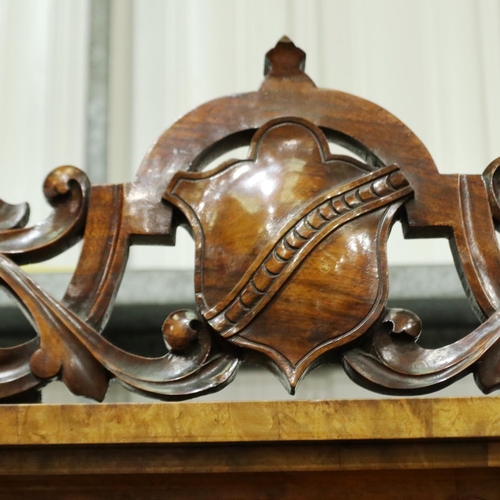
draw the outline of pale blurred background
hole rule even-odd
[[[342,90],[376,102],[397,116],[419,136],[430,151],[442,173],[481,173],[490,161],[500,155],[500,0],[46,0],[0,0],[0,197],[11,203],[30,201],[34,222],[44,218],[50,210],[44,201],[41,187],[46,174],[57,165],[73,164],[87,171],[92,183],[131,181],[150,144],[177,118],[206,101],[226,94],[257,90],[263,77],[264,55],[285,33],[307,53],[306,70],[318,86]],[[403,241],[397,225],[389,243],[389,263],[395,266],[448,265],[452,263],[447,240]],[[129,270],[193,269],[193,243],[184,234],[176,249],[143,247],[132,249]],[[76,248],[53,260],[30,269],[36,272],[71,271],[79,255]]]
[[[87,170],[93,183],[131,181],[143,156],[159,134],[182,115],[203,102],[226,94],[256,90],[262,79],[264,54],[285,33],[307,52],[306,69],[317,85],[353,93],[382,105],[406,123],[425,142],[441,172],[481,173],[488,163],[500,154],[500,6],[499,0],[189,0],[0,0],[0,196],[10,202],[30,201],[34,221],[43,218],[48,211],[40,190],[44,177],[53,167],[70,163]],[[392,264],[451,264],[447,241],[403,242],[396,227],[389,252]],[[167,260],[164,249],[133,249],[130,268],[163,268],[168,264],[182,269],[192,267],[192,245],[183,237],[177,257]],[[46,266],[68,268],[78,256],[75,250],[67,257],[60,257]]]

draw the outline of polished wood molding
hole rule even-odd
[[[75,445],[68,447],[55,446],[3,447],[0,451],[1,460],[0,477],[22,475],[67,475],[76,474],[84,476],[103,474],[200,474],[283,472],[299,472],[328,471],[416,470],[482,468],[498,468],[500,464],[500,445],[491,439],[468,440],[452,440],[410,441],[406,440],[291,442],[231,443],[177,444],[109,445],[105,446]]]
[[[334,471],[261,473],[175,474],[140,474],[118,475],[99,474],[94,476],[72,475],[2,477],[2,485],[0,489],[0,500],[23,500],[31,495],[41,500],[51,500],[55,498],[63,500],[95,500],[104,498],[111,500],[163,500],[167,498],[202,500],[209,498],[220,500],[265,500],[269,499],[292,500],[306,499],[320,500],[341,498],[347,500],[465,500],[497,500],[500,483],[497,470],[485,468],[459,469],[352,471]]]
[[[279,498],[395,500],[407,499],[456,500],[496,500],[500,489],[500,449],[499,398],[466,398],[462,399],[413,399],[330,401],[293,401],[233,403],[177,403],[82,405],[4,405],[0,410],[2,429],[0,436],[0,500],[14,500],[34,496],[41,499],[82,499],[121,498],[157,500],[164,498],[199,499],[203,498],[234,499]]]
[[[365,440],[392,440],[500,438],[500,398],[450,398],[428,399],[417,399],[244,402],[176,403],[81,405],[0,405],[0,419],[2,426],[0,445],[68,445],[89,444],[102,445],[160,443],[224,443]]]

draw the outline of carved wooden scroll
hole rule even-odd
[[[0,399],[60,378],[73,393],[103,400],[111,376],[132,389],[164,399],[188,398],[220,389],[232,380],[241,361],[251,360],[269,365],[291,393],[310,368],[325,361],[339,361],[356,382],[380,392],[414,394],[433,391],[472,371],[483,392],[495,390],[500,383],[500,255],[494,228],[500,221],[500,159],[492,163],[482,175],[440,175],[425,147],[406,126],[382,108],[352,95],[317,88],[304,72],[305,54],[286,38],[266,55],[266,78],[257,92],[220,98],[191,111],[164,133],[146,156],[133,183],[91,187],[84,173],[73,167],[60,167],[49,175],[43,190],[54,211],[46,221],[27,229],[28,206],[0,203],[0,285],[16,299],[37,330],[37,337],[26,344],[0,350]],[[176,311],[165,320],[162,332],[167,351],[161,358],[145,358],[121,350],[101,336],[125,269],[130,244],[174,244],[177,226],[186,225],[196,242],[195,286],[197,311]],[[401,219],[407,238],[448,237],[458,270],[472,306],[484,323],[456,343],[437,349],[423,349],[417,342],[423,325],[413,312],[387,308],[388,280],[386,245],[394,220]],[[80,260],[62,302],[54,299],[20,268],[22,264],[44,261],[84,238]],[[216,157],[241,145],[249,145],[248,160],[229,160],[207,171],[203,168]],[[336,142],[365,160],[330,154],[328,141]]]

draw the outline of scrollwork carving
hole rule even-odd
[[[4,203],[0,215],[6,215],[7,219],[3,219],[3,225],[10,227],[0,231],[0,253],[11,257],[11,259],[20,264],[34,263],[49,259],[59,254],[74,244],[82,237],[88,205],[88,199],[90,184],[86,174],[75,167],[69,166],[64,166],[56,169],[48,175],[44,183],[43,190],[47,200],[54,210],[47,219],[29,228],[21,228],[27,221],[29,210],[27,205],[22,205],[15,209]]]
[[[500,337],[500,313],[495,314],[473,332],[452,344],[436,349],[428,349],[420,347],[417,342],[421,329],[420,319],[412,312],[399,309],[389,309],[380,324],[374,328],[372,341],[368,350],[359,348],[351,350],[344,355],[344,366],[348,374],[356,381],[373,389],[387,393],[412,392],[417,393],[430,392],[451,382],[458,376],[463,376],[470,372],[473,366],[495,343]]]
[[[491,163],[482,175],[440,175],[426,148],[406,126],[382,108],[349,94],[317,88],[304,71],[305,54],[286,38],[266,55],[266,78],[259,91],[215,100],[194,110],[174,124],[148,152],[132,184],[91,186],[85,174],[74,167],[59,167],[48,176],[43,190],[54,211],[44,222],[25,228],[30,207],[0,202],[0,284],[22,307],[36,328],[38,337],[24,344],[0,350],[0,399],[41,385],[58,377],[75,393],[102,401],[112,377],[130,389],[165,399],[187,398],[217,390],[231,381],[245,355],[270,366],[291,393],[308,370],[325,359],[341,360],[352,379],[379,392],[417,394],[435,390],[472,371],[484,393],[500,388],[500,252],[494,229],[500,227],[500,159]],[[175,311],[164,322],[162,332],[167,352],[158,358],[141,357],[120,349],[101,336],[125,271],[130,243],[174,245],[177,225],[189,225],[196,242],[195,288],[198,311]],[[425,349],[417,343],[423,324],[413,312],[387,308],[388,282],[386,245],[393,222],[400,217],[407,237],[448,237],[460,277],[472,305],[483,324],[463,338],[439,349]],[[78,266],[61,302],[52,297],[18,266],[51,258],[83,237],[84,244]],[[251,146],[248,160],[230,160],[209,171],[198,171],[202,159],[244,144]],[[366,159],[366,163],[347,156],[330,154],[327,137]]]
[[[18,381],[26,377],[28,359],[32,374],[42,381],[59,376],[69,389],[76,394],[102,401],[107,389],[109,374],[113,375],[127,385],[137,390],[167,397],[179,398],[187,394],[204,393],[229,382],[234,375],[239,361],[228,354],[209,358],[212,343],[207,329],[194,313],[187,311],[173,313],[166,321],[164,327],[164,338],[176,347],[161,358],[146,358],[125,352],[110,343],[63,305],[54,299],[34,283],[32,279],[6,257],[0,254],[0,277],[10,292],[23,303],[39,332],[40,344],[34,353],[32,343],[19,347],[14,355],[9,356],[10,364],[18,368],[9,370]],[[8,350],[3,350],[4,357],[8,355]]]

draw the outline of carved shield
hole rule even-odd
[[[375,168],[349,157],[330,154],[327,141],[320,129],[305,120],[291,118],[272,121],[260,128],[253,137],[248,160],[227,162],[207,172],[178,172],[167,187],[164,197],[182,211],[191,225],[196,243],[196,298],[200,312],[215,331],[235,344],[261,352],[271,358],[285,376],[291,389],[318,356],[357,338],[371,326],[385,306],[387,296],[386,269],[386,242],[396,210],[413,192],[396,165]]]

